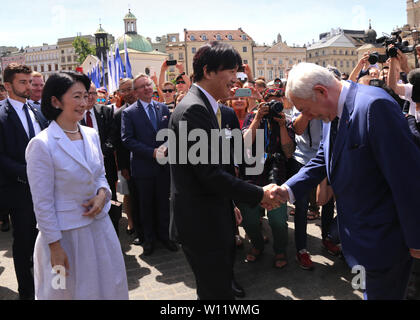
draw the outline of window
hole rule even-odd
[[[58,64],[55,64],[55,71],[58,71],[59,67],[58,68]]]
[[[348,51],[346,49],[345,54],[346,55],[348,55]]]
[[[346,63],[347,68],[351,67],[350,66],[350,62],[348,60]]]
[[[179,54],[179,60],[183,60],[184,59],[183,54],[181,51]]]
[[[65,63],[65,57],[62,57],[61,60],[62,63]]]
[[[216,36],[216,40],[220,41],[221,39],[222,41],[222,38],[220,34],[217,34]]]
[[[194,35],[191,35],[190,38],[191,41],[195,41],[196,40]]]
[[[175,36],[171,36],[171,42],[176,42],[176,37]]]
[[[37,69],[37,66],[32,67],[34,68],[34,71],[37,71],[38,67]]]
[[[284,75],[283,70],[280,70],[279,74],[279,78],[282,79],[284,78]]]
[[[316,51],[315,56],[318,57],[319,55],[318,51],[317,53]]]
[[[192,53],[195,54],[196,52],[196,48],[194,46],[192,49]]]
[[[229,33],[228,38],[229,40],[233,40],[233,36],[230,34]]]
[[[259,76],[264,76],[264,71],[263,70],[259,70]]]
[[[312,54],[310,52],[309,54],[309,58],[312,58]]]
[[[171,52],[171,54],[169,54],[169,60],[174,60],[174,56]]]
[[[337,51],[335,50],[333,50],[333,54],[336,55],[337,53]]]
[[[272,60],[270,59],[268,59],[268,64],[271,65],[272,64]]]
[[[356,65],[356,62],[354,60],[352,64],[353,66],[354,69]]]
[[[339,54],[342,55],[343,53],[342,49],[341,51],[340,49]]]
[[[67,62],[71,62],[72,58],[71,60],[72,57],[71,56],[67,56]]]
[[[61,54],[64,54],[64,50],[61,50]]]
[[[340,61],[340,67],[342,68],[344,65],[343,61]]]
[[[290,58],[289,63],[290,66],[291,64],[292,66],[293,62]]]
[[[323,68],[324,67],[326,67],[326,64],[324,60],[322,63]]]
[[[242,35],[242,40],[246,41],[247,40],[247,36],[246,35]]]
[[[282,65],[283,64],[283,60],[281,59],[279,59],[279,64]]]
[[[337,61],[334,61],[334,67],[337,67]]]
[[[52,66],[50,65],[48,65],[48,71],[51,72],[52,70]]]
[[[300,59],[299,58],[298,63],[301,63],[303,61]]]
[[[262,60],[258,60],[258,64],[261,65],[263,64]]]
[[[207,41],[208,39],[206,35],[202,35],[201,39],[202,37],[202,40]]]
[[[243,47],[243,52],[246,53],[247,51],[247,47]]]
[[[41,65],[41,72],[44,72],[44,65]]]
[[[269,80],[272,80],[273,78],[273,71],[271,70],[269,70]]]
[[[322,53],[323,56],[325,56],[325,50],[323,50]]]

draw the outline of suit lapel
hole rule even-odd
[[[343,112],[340,121],[339,129],[337,135],[332,157],[331,172],[332,173],[336,165],[343,150],[344,145],[348,135],[347,133],[349,128],[351,124],[351,116],[353,112],[354,108],[354,102],[357,90],[357,85],[352,82],[343,108]]]
[[[41,129],[41,131],[47,127],[47,123],[45,122],[44,118],[38,109],[32,106],[31,104],[27,103],[28,107],[31,109],[35,116],[36,120],[39,124]]]
[[[138,99],[137,106],[137,107],[141,115],[144,119],[144,121],[150,129],[151,130],[155,132],[157,132],[156,131],[151,122],[144,108],[142,103]],[[158,116],[158,112],[157,115],[155,116]]]
[[[195,94],[197,96],[203,101],[208,111],[210,116],[210,120],[212,121],[213,127],[219,129],[219,124],[213,109],[209,101],[206,96],[198,87],[194,86],[192,86],[190,90],[194,90],[193,91]]]
[[[92,172],[86,161],[70,140],[63,131],[54,120],[49,127],[50,132],[54,138],[59,140],[58,146],[66,153],[82,166],[87,169],[91,174]],[[83,130],[81,127],[81,132],[84,139],[85,139],[86,135],[83,135]],[[89,143],[85,140],[84,140],[84,144]],[[85,149],[86,151],[86,146]]]
[[[27,141],[25,142],[29,142],[29,138],[18,115],[13,107],[7,99],[7,101],[6,108],[9,115],[9,119],[13,122],[16,129],[20,132],[20,136],[25,137],[23,138]]]

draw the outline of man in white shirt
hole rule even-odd
[[[0,103],[0,207],[10,211],[13,228],[13,256],[18,285],[19,299],[34,299],[34,280],[31,272],[33,251],[37,234],[35,214],[34,214],[31,194],[27,180],[25,154],[26,147],[32,138],[47,126],[39,111],[33,108],[27,101],[31,93],[31,69],[26,66],[12,63],[4,71],[5,88],[8,92],[9,98]]]

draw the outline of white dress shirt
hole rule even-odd
[[[143,107],[150,121],[149,109],[148,111],[148,107],[151,103],[155,108],[156,106],[155,104],[153,99],[152,101],[148,103],[140,99],[141,100],[139,100]],[[155,114],[157,120],[158,117],[156,110],[156,107],[155,110]]]
[[[344,107],[345,102],[350,88],[350,83],[346,81],[341,81],[342,87],[342,89],[339,98],[337,108],[337,116],[340,120],[341,119]],[[282,185],[287,189],[289,196],[289,202],[293,204],[294,202],[295,204],[296,200],[292,190],[287,184]],[[337,130],[339,129],[340,121],[339,119],[338,123]]]
[[[91,111],[90,112],[90,113],[92,121],[93,127],[99,135],[99,133],[98,124],[96,118],[94,108],[91,109],[86,111],[85,114],[84,118],[86,125],[87,123],[87,112]]]
[[[8,100],[17,113],[20,120],[29,138],[29,128],[25,112],[23,109],[24,103],[23,103],[19,101],[8,98]],[[39,123],[35,116],[35,115],[32,110],[28,106],[28,111],[33,124],[35,135],[36,135],[41,132],[41,128]]]
[[[208,92],[198,85],[199,84],[194,83],[194,85],[200,89],[205,95],[209,101],[216,116],[219,108],[219,104],[217,102]]]

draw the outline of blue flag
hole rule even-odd
[[[129,58],[127,47],[125,35],[124,36],[124,45],[125,57],[126,67],[125,65],[126,73],[126,77],[132,79],[133,77],[131,68],[131,64]]]

